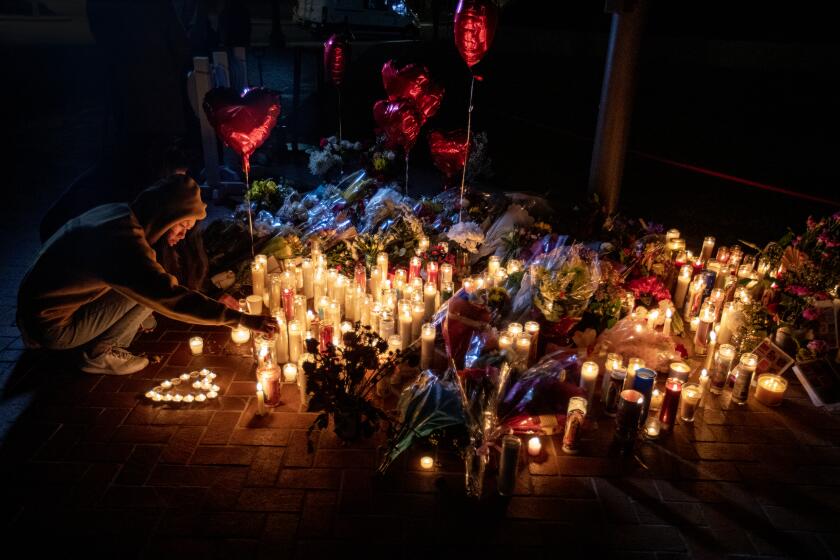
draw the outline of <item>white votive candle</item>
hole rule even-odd
[[[239,344],[243,344],[247,342],[250,338],[250,330],[240,324],[231,330],[231,338],[234,343]]]
[[[431,470],[434,466],[434,461],[432,457],[428,456],[423,456],[420,460],[420,464],[421,468],[425,470]]]
[[[593,399],[596,385],[599,372],[599,368],[598,364],[592,361],[587,361],[582,364],[581,371],[580,386],[586,391],[588,402],[593,402]]]
[[[283,367],[283,375],[284,381],[291,383],[296,383],[298,374],[298,369],[297,364],[293,363],[286,363]]]
[[[193,355],[198,355],[202,354],[204,342],[202,337],[197,336],[189,338],[189,343],[190,349]]]
[[[539,456],[541,452],[542,447],[540,438],[537,436],[533,436],[528,441],[528,454],[533,457]]]

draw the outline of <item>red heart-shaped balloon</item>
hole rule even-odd
[[[456,47],[468,66],[472,67],[480,61],[489,49],[493,40],[498,20],[498,9],[492,0],[460,0],[456,9],[454,21],[454,35]]]
[[[428,143],[433,163],[444,175],[446,185],[457,175],[462,172],[467,156],[467,134],[464,129],[446,132],[442,131],[432,131],[428,136]]]
[[[431,80],[428,69],[424,66],[415,64],[410,64],[398,69],[394,60],[390,60],[384,64],[381,72],[384,86],[390,101],[395,101],[399,99],[406,99],[413,102],[422,118],[423,122],[435,114],[439,108],[445,91],[443,87]]]
[[[347,64],[350,58],[350,47],[349,43],[344,37],[334,33],[324,44],[324,66],[326,79],[337,86],[341,86],[345,73]]]
[[[279,117],[281,109],[278,93],[262,88],[254,88],[247,91],[241,96],[231,88],[215,88],[207,93],[204,99],[203,107],[209,121],[223,142],[243,158],[243,166],[247,175],[250,167],[249,160],[251,155],[269,136]]]
[[[381,100],[375,103],[373,109],[373,115],[377,124],[385,134],[387,147],[402,146],[406,154],[411,150],[415,143],[420,131],[422,117],[416,113],[416,108],[412,102],[406,99],[400,99],[395,101]]]

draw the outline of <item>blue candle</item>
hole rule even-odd
[[[644,397],[643,409],[640,420],[642,423],[647,415],[650,404],[652,393],[656,378],[656,372],[648,368],[640,368],[636,370],[636,375],[631,388],[641,393]]]

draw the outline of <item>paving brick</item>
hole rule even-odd
[[[315,456],[314,467],[341,468],[373,468],[375,465],[375,452],[372,450],[358,449],[318,449]]]
[[[284,461],[285,466],[292,467],[310,467],[314,464],[315,453],[310,452],[308,448],[309,441],[307,433],[302,430],[294,430],[291,434],[289,443],[286,449]],[[317,445],[318,433],[313,434],[314,445]]]
[[[228,538],[232,537],[247,538],[255,538],[261,535],[264,531],[266,515],[262,513],[240,512],[208,512],[186,511],[169,511],[161,518],[160,535],[175,536],[191,535],[216,538]]]
[[[86,406],[97,407],[130,409],[139,403],[139,398],[136,394],[119,392],[107,393],[102,393],[90,392],[83,402]]]
[[[70,452],[88,428],[81,425],[66,424],[61,426],[41,448],[37,453],[35,458],[39,460],[54,461],[64,459]]]
[[[243,467],[215,467],[216,471],[215,476],[209,487],[202,508],[209,510],[230,511],[235,509],[241,493],[251,469]]]
[[[112,485],[106,492],[102,502],[105,507],[133,509],[153,508],[155,509],[163,507],[164,503],[160,498],[155,488],[151,487],[137,486],[126,486]]]
[[[253,447],[239,446],[226,446],[222,447],[210,446],[201,446],[196,449],[190,464],[199,465],[238,465],[249,466],[254,458],[256,451]]]
[[[117,442],[144,444],[162,444],[168,442],[177,429],[176,427],[166,426],[119,426],[112,437],[112,441]]]
[[[303,502],[304,493],[302,490],[269,488],[244,488],[239,498],[237,505],[237,509],[241,510],[287,512],[301,511]]]
[[[120,408],[106,408],[98,416],[89,430],[87,430],[82,439],[86,442],[109,442],[129,414],[129,410]]]
[[[129,415],[125,419],[123,423],[127,425],[150,425],[152,422],[159,412],[159,408],[149,403],[141,403],[132,409]]]
[[[99,462],[111,462],[122,463],[128,460],[134,448],[133,444],[107,443],[88,443],[85,442],[75,445],[68,455],[68,459],[74,461]]]
[[[612,546],[618,550],[665,552],[681,552],[686,550],[685,542],[676,528],[650,525],[620,525],[611,527],[607,530]]]
[[[280,474],[277,487],[284,488],[319,489],[330,490],[339,488],[341,480],[341,470],[337,469],[319,469],[307,468],[303,469],[285,468]]]
[[[153,445],[137,445],[126,463],[116,479],[116,483],[120,484],[139,485],[145,482],[158,460],[163,450],[163,446]]]
[[[812,532],[782,531],[773,530],[760,532],[754,531],[748,531],[748,536],[760,555],[781,557],[819,559],[828,559],[832,557],[817,534]]]
[[[300,519],[299,515],[294,513],[270,513],[268,515],[263,536],[269,540],[290,541],[294,539],[297,533],[297,530]]]
[[[155,417],[152,424],[159,425],[199,426],[207,426],[215,413],[213,411],[203,410],[186,410],[178,408],[176,409],[161,409]]]
[[[283,459],[284,449],[272,447],[260,447],[257,450],[252,462],[246,481],[246,486],[273,486],[277,481]],[[284,487],[281,483],[279,486]]]
[[[160,462],[165,463],[184,464],[188,463],[200,440],[204,433],[204,428],[200,426],[181,426],[175,433],[164,449],[160,457]]]
[[[283,446],[286,446],[290,440],[291,430],[285,429],[261,428],[249,428],[247,429],[236,429],[232,432],[229,443],[233,445]]]
[[[208,425],[201,443],[205,445],[220,444],[226,444],[239,420],[240,413],[235,412],[217,411]]]
[[[301,538],[327,537],[331,535],[333,526],[333,520],[337,507],[337,493],[328,491],[320,491],[316,492],[307,492],[304,502],[298,533]]]

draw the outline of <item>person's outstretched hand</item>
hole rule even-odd
[[[242,325],[253,331],[261,332],[270,334],[275,332],[277,328],[277,323],[274,317],[262,315],[243,315],[241,322]]]

